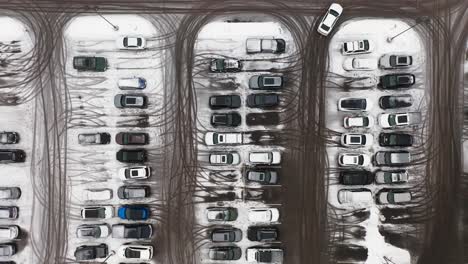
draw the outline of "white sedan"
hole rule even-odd
[[[373,136],[370,134],[362,134],[346,133],[341,135],[341,143],[343,146],[350,147],[357,147],[368,146],[372,145],[373,141]]]
[[[341,153],[338,158],[338,162],[340,166],[349,167],[358,167],[367,166],[369,165],[371,160],[369,155],[365,154],[357,153]]]
[[[134,260],[150,261],[153,257],[153,253],[154,249],[153,246],[149,245],[122,245],[118,250],[118,256],[125,259]]]
[[[116,40],[116,44],[119,49],[132,50],[142,50],[146,48],[146,40],[142,37],[132,37],[127,36],[123,37],[120,37],[120,38]]]
[[[205,135],[205,144],[210,146],[213,145],[227,145],[242,144],[243,142],[243,134],[238,132],[227,133],[207,132]]]
[[[209,156],[209,160],[210,164],[215,165],[236,165],[240,163],[240,157],[238,153],[234,152],[230,153],[220,153],[210,154]]]
[[[375,121],[374,120],[371,116],[346,116],[348,117],[344,117],[343,124],[344,127],[347,128],[367,128],[372,127]]]
[[[320,35],[326,36],[330,33],[336,23],[338,19],[342,13],[343,9],[342,6],[336,3],[332,3],[329,8],[326,14],[322,19],[319,25],[317,30]]]
[[[112,189],[85,189],[82,194],[82,200],[86,202],[89,201],[103,201],[108,200],[112,198]]]
[[[119,169],[118,174],[121,179],[125,180],[142,179],[146,179],[150,177],[151,175],[151,168],[148,166],[137,166],[133,167],[128,167]]]
[[[357,70],[366,71],[375,70],[377,67],[377,61],[373,59],[367,58],[349,58],[345,60],[343,64],[343,68],[348,71],[353,71]]]
[[[344,55],[348,55],[363,54],[372,52],[373,48],[373,42],[369,40],[359,40],[344,42],[342,45],[342,54]]]
[[[279,210],[276,208],[257,208],[255,209],[250,209],[248,213],[248,218],[250,222],[255,223],[262,223],[277,222],[279,219]]]

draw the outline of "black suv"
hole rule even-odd
[[[388,74],[380,77],[380,84],[383,90],[384,89],[393,89],[404,88],[408,88],[414,84],[415,82],[415,76],[412,74],[403,73],[400,73],[396,74]]]
[[[339,183],[345,185],[366,185],[371,184],[374,180],[374,176],[372,172],[364,170],[355,170],[351,171],[344,171],[340,172],[339,179]]]
[[[413,104],[413,99],[411,95],[409,94],[406,94],[402,95],[398,95],[384,96],[380,97],[379,102],[380,107],[383,109],[393,109],[400,108],[409,107]]]
[[[271,226],[263,226],[265,227],[259,226],[253,226],[249,227],[247,232],[247,236],[250,241],[254,241],[265,242],[274,241],[278,240],[279,236],[279,232],[277,227]]]
[[[213,247],[209,249],[209,256],[210,260],[238,260],[240,259],[242,255],[242,251],[239,247],[231,246],[227,246],[225,247]]]
[[[209,99],[209,105],[211,109],[235,108],[239,108],[241,105],[241,99],[239,95],[219,95],[215,96],[211,96]]]
[[[26,157],[25,151],[17,149],[13,149],[7,150],[9,149],[2,149],[4,150],[0,150],[0,163],[9,163],[24,162]]]
[[[379,138],[379,145],[383,147],[409,147],[413,145],[413,136],[409,134],[403,133],[380,133]]]
[[[116,155],[116,159],[121,162],[136,163],[142,162],[146,162],[147,160],[147,151],[144,149],[122,149],[118,151]]]
[[[101,244],[99,245],[86,245],[76,248],[74,255],[77,261],[92,260],[107,257],[108,253],[108,248],[106,244]]]
[[[275,94],[272,94],[260,93],[258,94],[252,94],[248,95],[247,100],[247,105],[252,108],[265,108],[274,107],[278,105],[279,105],[279,95]]]
[[[232,127],[236,127],[240,125],[241,121],[241,117],[239,113],[235,112],[231,112],[227,113],[216,113],[212,114],[211,119],[211,125],[215,127],[222,126]]]

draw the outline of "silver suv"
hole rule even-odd
[[[380,151],[375,154],[375,156],[374,160],[377,166],[402,166],[409,165],[411,161],[411,156],[409,152],[407,151]]]

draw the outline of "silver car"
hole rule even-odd
[[[252,89],[265,90],[269,90],[269,89],[273,90],[279,89],[283,87],[283,82],[284,80],[282,76],[264,75],[254,75],[256,76],[252,76],[249,80],[249,88]]]
[[[19,199],[21,195],[21,189],[18,187],[0,187],[0,199]]]
[[[17,248],[16,244],[12,243],[7,243],[3,244],[0,244],[0,257],[10,257],[16,254]]]
[[[380,67],[384,69],[403,68],[409,67],[413,64],[413,60],[412,56],[408,55],[399,55],[385,54],[380,58],[379,63],[379,67]]]
[[[131,94],[119,94],[114,97],[114,103],[115,107],[120,108],[146,108],[147,106],[147,98],[145,95]]]
[[[110,141],[111,137],[109,133],[83,133],[78,135],[78,141],[80,145],[93,145],[106,144],[110,143]]]

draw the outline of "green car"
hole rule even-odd
[[[77,56],[73,58],[73,68],[79,71],[85,71],[104,72],[107,68],[108,64],[107,63],[107,59],[103,57],[80,56],[79,56]]]

